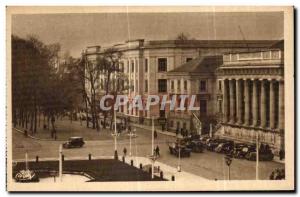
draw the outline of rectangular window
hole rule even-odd
[[[145,92],[148,92],[148,80],[145,80]]]
[[[167,92],[167,80],[165,79],[158,79],[158,92]]]
[[[200,83],[200,92],[206,92],[207,87],[206,86],[206,81],[205,80],[201,80]]]
[[[219,89],[218,87],[219,91],[222,91],[222,81],[219,81]]]
[[[184,90],[187,90],[187,81],[185,79],[184,84]]]
[[[147,74],[148,70],[148,59],[145,59],[145,71]]]
[[[167,58],[158,58],[158,72],[167,72]]]

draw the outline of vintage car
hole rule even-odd
[[[274,153],[273,155],[272,151],[268,145],[262,144],[261,143],[259,150],[259,161],[272,161],[274,157]],[[248,160],[252,161],[256,161],[256,148],[254,151],[248,152],[246,156],[244,157]]]
[[[190,157],[191,153],[191,149],[190,149],[186,147],[181,145],[179,148],[178,143],[170,143],[169,146],[169,150],[171,154],[176,156],[179,157],[179,150],[180,152],[180,157]]]
[[[202,153],[204,150],[204,146],[202,142],[198,139],[199,140],[194,139],[196,140],[193,140],[189,142],[186,143],[186,147],[192,150],[192,152],[198,153]]]
[[[215,149],[219,144],[227,142],[225,139],[210,139],[210,140],[206,145],[207,150],[211,151],[215,151]]]
[[[14,178],[16,182],[38,182],[39,180],[39,178],[35,172],[31,170],[22,170],[20,171],[16,174]]]
[[[63,148],[78,148],[82,147],[85,143],[82,137],[70,137],[68,141],[64,143],[63,144]]]
[[[241,143],[237,143],[239,144],[235,144],[235,147],[233,153],[232,152],[233,157],[238,158],[245,158],[247,154],[251,152],[255,152],[256,151],[256,147],[255,144],[249,144]]]
[[[218,153],[230,154],[232,151],[234,147],[234,142],[229,140],[224,142],[223,142],[218,145],[215,149],[214,151]]]

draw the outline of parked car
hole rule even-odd
[[[230,154],[232,151],[234,147],[234,142],[229,140],[230,141],[223,142],[218,145],[215,149],[215,152],[219,153]]]
[[[188,148],[192,150],[192,152],[201,153],[204,151],[204,146],[202,142],[198,139],[199,140],[193,140],[187,143],[186,146]]]
[[[274,153],[273,155],[272,151],[268,145],[262,144],[261,145],[259,149],[259,161],[269,161],[273,160],[274,157]],[[245,157],[247,160],[253,161],[256,161],[256,150],[254,151],[252,151],[248,153]]]
[[[245,158],[247,154],[251,152],[255,152],[256,151],[256,147],[255,144],[251,144],[239,143],[240,144],[236,144],[233,152],[233,157],[238,158]]]
[[[82,137],[70,137],[68,141],[64,143],[63,144],[63,148],[78,148],[82,147],[85,143]]]
[[[211,151],[215,151],[215,149],[220,143],[224,143],[227,141],[224,139],[213,139],[209,140],[209,141],[206,146],[207,150]]]
[[[180,149],[177,143],[172,143],[170,144],[169,145],[169,150],[171,154],[176,156],[179,157],[179,150],[180,152],[180,157],[190,157],[191,153],[191,149],[188,148],[184,146],[180,146]]]

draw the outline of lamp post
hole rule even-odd
[[[181,150],[182,146],[181,148],[181,142],[180,138],[176,138],[178,139],[178,151],[179,149],[178,156],[178,162],[177,171],[180,172],[181,172]]]
[[[30,170],[29,169],[28,164],[28,154],[26,150],[25,155],[25,161],[26,171]]]
[[[129,134],[130,144],[129,143],[130,147],[129,156],[132,156],[132,138],[134,134],[135,132],[136,134],[136,128],[134,128],[134,133],[131,132],[131,130]]]
[[[154,160],[155,162],[154,157],[155,157],[154,152],[154,118],[152,115],[152,144],[151,155],[153,156],[152,163],[152,167],[151,165],[152,169],[152,180],[154,177]]]
[[[155,161],[157,158],[155,154],[154,153],[154,118],[152,115],[152,143],[151,150],[151,154],[148,156],[151,161],[151,170],[152,168],[151,173],[151,177],[153,180],[154,176],[154,165]]]
[[[225,158],[226,164],[228,167],[228,180],[230,180],[230,166],[232,162],[232,158],[228,155],[226,155]]]
[[[257,130],[256,135],[256,180],[259,180],[259,134]]]
[[[59,150],[59,173],[60,181],[62,181],[62,146],[60,143]]]

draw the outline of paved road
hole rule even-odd
[[[192,153],[191,158],[182,158],[181,165],[184,171],[210,179],[228,179],[228,170],[224,160],[224,155],[212,152],[206,151],[203,153]],[[36,154],[41,158],[57,157],[59,145],[63,141],[43,141],[26,138],[20,133],[14,130],[13,131],[13,159],[23,159],[26,149],[28,152],[30,158],[35,158]],[[90,153],[96,156],[112,156],[114,151],[114,146],[113,139],[109,140],[106,139],[102,140],[87,141],[83,148],[63,150],[66,157],[86,156]],[[232,179],[242,180],[255,179],[255,162],[239,159],[234,159],[231,166],[231,171],[230,175]],[[136,156],[145,157],[151,153],[151,132],[137,129],[138,138],[132,139],[132,154]],[[167,141],[174,141],[173,137],[163,135],[159,134],[155,144],[159,144],[161,155],[159,161],[176,168],[179,160],[174,156],[169,154],[167,143]],[[260,162],[259,170],[261,179],[268,179],[271,172],[276,168],[283,168],[284,164],[273,162]],[[129,138],[123,136],[118,142],[118,151],[119,155],[123,153],[123,148],[126,147],[129,154]]]

